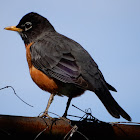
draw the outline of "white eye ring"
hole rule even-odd
[[[31,22],[27,22],[23,25],[25,26],[25,31],[26,31],[32,28],[32,23]]]

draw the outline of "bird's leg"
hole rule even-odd
[[[68,109],[70,105],[70,103],[72,99],[70,96],[68,99],[66,108],[64,113],[62,117],[66,118]]]
[[[51,94],[49,99],[48,102],[47,106],[43,114],[40,116],[38,117],[46,117],[51,118],[48,114],[48,110],[54,98],[54,94]]]

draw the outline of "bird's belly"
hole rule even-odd
[[[42,72],[34,67],[33,65],[30,69],[30,74],[32,78],[32,79],[41,89],[49,92],[52,93],[56,94],[58,87],[54,81],[54,80],[50,78]]]
[[[72,97],[73,98],[79,96],[83,94],[85,90],[80,88],[81,87],[77,87],[75,84],[69,83],[64,83],[60,81],[57,80],[55,81],[59,88],[58,89],[58,95],[63,96],[63,95],[68,97]]]
[[[43,90],[47,91],[51,93],[57,94],[57,95],[62,96],[73,97],[71,98],[79,96],[84,93],[84,90],[80,88],[79,88],[72,84],[68,84],[60,82],[57,82],[50,78],[42,72],[34,67],[33,65],[30,69],[30,74],[32,78],[32,79],[38,86],[39,87]]]

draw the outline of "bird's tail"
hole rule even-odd
[[[126,119],[126,120],[131,121],[131,117],[122,109],[112,96],[108,89],[105,87],[99,90],[96,90],[95,92],[98,97],[102,102],[108,111],[112,116],[116,118],[120,118],[120,116],[121,116]]]

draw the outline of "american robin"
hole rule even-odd
[[[98,97],[104,105],[108,111],[113,117],[118,118],[122,117],[129,121],[131,121],[130,117],[119,105],[112,96],[109,90],[116,91],[116,89],[112,86],[106,82],[103,76],[96,63],[85,49],[79,44],[73,40],[63,35],[58,33],[47,19],[36,13],[32,12],[27,14],[22,18],[17,26],[12,26],[4,28],[7,30],[17,31],[19,33],[25,44],[27,60],[31,77],[34,82],[43,90],[47,91],[51,94],[45,111],[41,117],[48,116],[49,118],[48,111],[49,107],[52,102],[55,95],[63,96],[64,95],[68,97],[68,100],[65,112],[63,117],[66,117],[69,106],[72,99],[73,98],[81,95],[87,90],[93,91]]]

